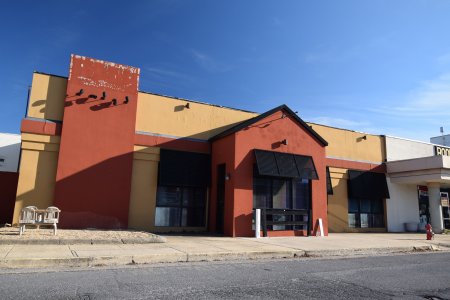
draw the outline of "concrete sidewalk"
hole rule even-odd
[[[424,234],[368,234],[340,233],[342,234],[331,234],[327,237],[306,237],[254,238],[239,238],[196,236],[165,236],[167,243],[131,244],[83,244],[61,245],[30,245],[18,244],[0,245],[0,267],[5,268],[42,267],[71,267],[108,266],[134,264],[235,260],[273,258],[316,257],[327,257],[365,255],[376,255],[394,253],[404,253],[418,251],[450,251],[450,235],[437,235],[433,241],[427,241]]]

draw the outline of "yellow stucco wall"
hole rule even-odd
[[[207,139],[215,135],[241,121],[257,116],[259,114],[248,112],[206,104],[199,103],[141,92],[139,91],[136,124],[136,131],[155,133],[178,137],[187,137],[201,139]],[[66,94],[67,78],[38,73],[34,73],[32,83],[28,108],[28,117],[63,121],[64,100]],[[185,108],[185,103],[189,103],[190,108]]]
[[[134,151],[131,192],[129,208],[129,217],[128,226],[129,228],[145,230],[153,230],[154,225],[158,171],[159,153],[159,148],[153,147],[135,146]]]
[[[64,101],[66,93],[67,79],[60,77],[37,73],[34,73],[33,76],[28,107],[28,117],[30,117],[60,121],[63,119]]]
[[[39,208],[46,208],[53,204],[55,182],[60,138],[56,136],[51,136],[22,133],[22,151],[16,200],[14,209],[13,224],[17,224],[19,219],[20,212],[23,207],[30,206],[36,206]]]
[[[383,136],[367,134],[344,129],[340,129],[327,126],[310,123],[309,125],[326,140],[330,144],[326,148],[326,154],[328,158],[341,159],[350,161],[363,162],[378,164],[384,162],[386,156],[385,151],[385,142]],[[333,190],[333,195],[328,195],[328,223],[330,232],[385,232],[386,228],[348,228],[348,193],[347,189],[348,173],[348,169],[329,166]]]
[[[329,232],[335,233],[338,232],[386,232],[386,212],[385,215],[385,227],[381,228],[349,228],[348,225],[348,176],[348,169],[329,167],[333,191],[333,195],[328,195],[328,220]],[[385,200],[384,201],[384,207],[386,207]]]
[[[145,93],[139,93],[138,98],[138,102],[136,126],[137,131],[156,133],[179,137],[186,137],[200,139],[207,139],[221,132],[239,122],[256,116],[259,114],[232,109],[171,98]],[[189,103],[189,108],[184,107],[186,103]]]
[[[348,227],[348,213],[347,180],[347,170],[345,169],[335,168],[329,167],[333,190],[333,195],[328,195],[328,216],[329,232],[345,232]]]
[[[330,173],[333,189],[333,195],[328,195],[328,220],[329,232],[333,233],[340,232],[386,232],[386,227],[382,228],[348,228],[348,196],[347,191],[348,169],[330,167]],[[386,224],[386,217],[385,219],[385,226]]]
[[[384,137],[379,135],[373,135],[344,129],[340,129],[318,124],[309,123],[310,126],[330,144],[326,148],[326,153],[327,157],[338,158],[365,162],[380,163],[384,162],[386,156],[385,154]],[[366,139],[363,138],[365,135]]]

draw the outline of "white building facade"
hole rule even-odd
[[[18,172],[18,168],[20,152],[21,136],[17,134],[0,133],[0,172]]]
[[[388,232],[398,232],[419,230],[423,231],[427,223],[431,224],[435,232],[440,233],[446,228],[450,228],[448,201],[448,195],[450,191],[450,148],[439,145],[387,136],[386,141],[387,178],[390,195],[390,199],[386,201]]]

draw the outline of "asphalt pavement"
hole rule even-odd
[[[7,270],[0,275],[0,291],[2,299],[250,299],[413,299],[450,299],[450,253],[440,253],[400,254],[387,256],[359,257],[335,259],[316,259],[306,258],[275,260],[182,263],[93,268],[72,269],[55,271],[50,269],[19,269]]]

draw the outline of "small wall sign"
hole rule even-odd
[[[442,192],[440,193],[441,205],[443,207],[448,207],[450,206],[449,204],[450,200],[449,202],[449,196],[447,192]]]
[[[446,156],[450,156],[450,148],[438,146],[434,146],[434,149],[435,155]]]

